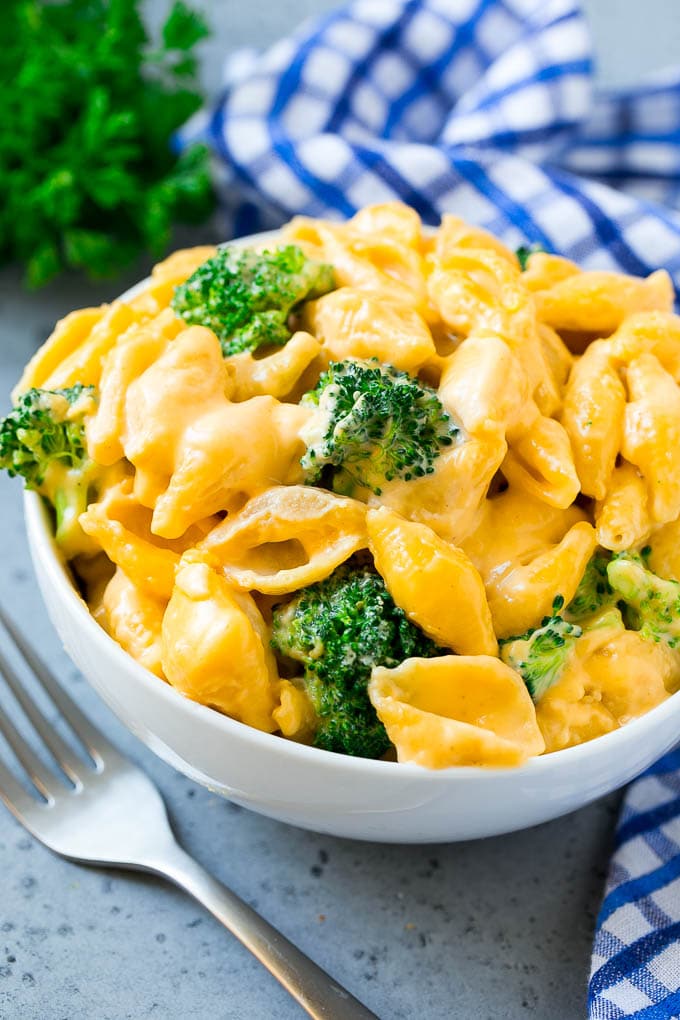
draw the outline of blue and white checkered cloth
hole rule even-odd
[[[617,828],[614,849],[603,902],[598,919],[593,951],[589,992],[589,1014],[592,1020],[615,1020],[634,1017],[638,1020],[670,1020],[680,1017],[680,749],[663,757],[628,789]]]
[[[587,26],[575,0],[358,0],[307,25],[263,54],[242,53],[230,61],[224,92],[212,111],[200,115],[184,131],[183,142],[207,138],[216,156],[217,181],[231,234],[241,234],[276,226],[296,214],[344,219],[366,203],[400,199],[416,208],[426,223],[436,223],[445,210],[489,228],[513,247],[528,241],[562,253],[584,265],[644,274],[664,265],[680,290],[680,70],[653,78],[633,92],[604,96],[593,91],[591,46]],[[626,798],[595,940],[589,995],[590,1018],[680,1018],[680,751],[667,756],[630,788]]]
[[[436,223],[445,210],[487,227],[513,247],[528,242],[562,253],[588,267],[613,268],[640,275],[664,265],[680,287],[680,71],[654,76],[634,91],[618,95],[594,95],[590,35],[576,0],[359,0],[307,24],[263,54],[242,53],[228,63],[225,90],[211,112],[193,119],[182,140],[208,139],[216,155],[217,180],[229,232],[236,235],[277,226],[295,214],[345,219],[366,203],[400,198],[417,209],[426,223]]]

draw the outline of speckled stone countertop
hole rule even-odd
[[[542,1020],[576,1020],[583,1015],[593,925],[600,897],[619,795],[612,796],[563,819],[520,833],[474,843],[423,847],[362,844],[316,835],[273,822],[220,800],[164,765],[116,722],[71,665],[45,617],[28,558],[21,515],[19,484],[0,477],[0,593],[16,619],[24,625],[93,719],[156,780],[167,801],[176,831],[186,848],[344,984],[384,1020],[418,1017],[427,1020],[512,1020],[526,1016]],[[184,894],[149,877],[86,869],[56,859],[28,836],[7,812],[0,808],[0,1018],[9,1020],[293,1020],[303,1012],[245,950]],[[588,5],[601,46],[605,80],[620,82],[672,59],[680,44],[680,22],[673,0],[592,0]],[[35,295],[23,294],[16,270],[0,273],[0,403],[4,412],[8,393],[26,359],[50,331],[53,321],[71,308],[111,298],[143,271],[143,266],[125,282],[96,289],[70,279]],[[215,84],[220,48],[272,39],[309,12],[331,6],[330,0],[257,0],[208,4],[219,35],[206,49],[206,81]],[[149,3],[152,21],[161,3]]]

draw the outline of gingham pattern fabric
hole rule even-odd
[[[592,1020],[618,1020],[623,1017],[641,1020],[669,1020],[680,1017],[680,751],[676,750],[661,759],[628,789],[616,833],[615,846],[594,941],[589,992],[589,1014]]]
[[[230,234],[238,235],[279,225],[295,213],[344,219],[366,203],[398,198],[416,207],[426,223],[436,223],[443,211],[455,212],[490,229],[512,246],[528,241],[565,254],[585,265],[643,274],[664,265],[680,286],[680,108],[680,72],[650,81],[634,93],[602,97],[593,95],[590,39],[584,17],[574,0],[360,0],[307,24],[262,55],[240,54],[228,67],[225,89],[212,111],[191,122],[182,140],[208,139],[216,156],[217,180]]]
[[[513,247],[528,241],[558,251],[588,266],[643,274],[664,265],[680,284],[680,71],[650,80],[634,92],[604,97],[593,93],[590,38],[575,0],[360,0],[306,25],[262,55],[242,52],[228,63],[224,92],[212,110],[191,121],[181,140],[206,139],[214,150],[217,182],[231,235],[277,226],[295,214],[345,219],[366,203],[399,199],[411,204],[432,225],[445,210],[487,227]],[[674,753],[635,783],[627,795],[595,942],[589,999],[591,1018],[680,1018],[680,753]]]

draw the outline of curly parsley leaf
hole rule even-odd
[[[145,250],[158,258],[166,249],[174,222],[199,222],[210,213],[214,201],[205,146],[196,146],[178,155],[171,145],[172,134],[201,106],[193,48],[209,32],[203,20],[181,1],[174,4],[161,31],[161,46],[152,50],[139,13],[140,0],[13,0],[0,6],[0,22],[4,43],[0,51],[0,81],[3,97],[3,115],[0,122],[0,263],[17,260],[24,264],[28,286],[38,287],[66,268],[82,270],[92,277],[112,276]]]

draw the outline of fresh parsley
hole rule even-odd
[[[202,99],[197,89],[195,46],[209,32],[203,20],[183,3],[175,2],[162,28],[160,46],[152,48],[139,13],[140,0],[11,0],[0,5],[3,44],[0,48],[0,81],[3,103],[0,132],[0,263],[17,260],[24,263],[28,285],[39,287],[66,267],[85,271],[91,278],[111,275],[132,261],[141,250],[159,257],[168,245],[173,222],[199,222],[209,214],[213,201],[205,146],[196,146],[179,155],[171,147],[172,134],[199,108]]]

